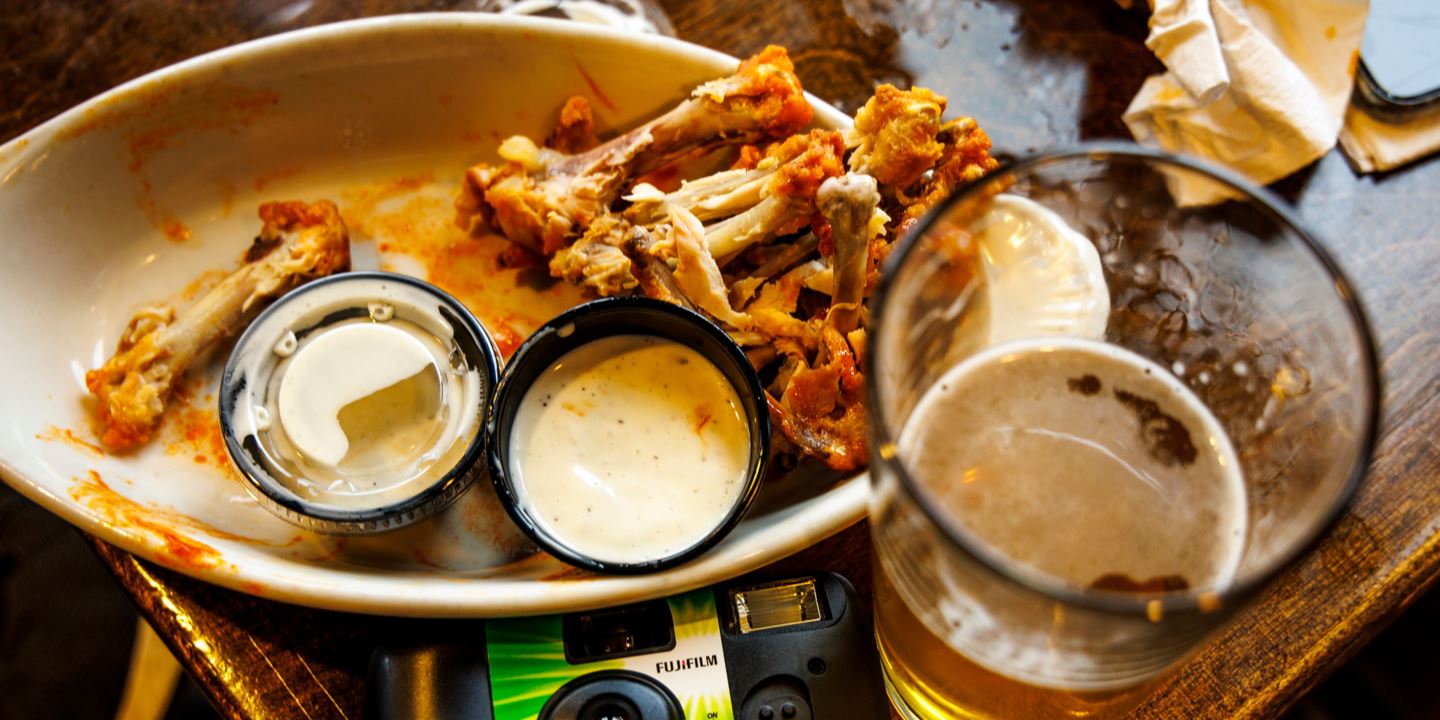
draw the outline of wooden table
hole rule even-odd
[[[1279,577],[1260,598],[1160,688],[1143,709],[1145,717],[1275,716],[1358,649],[1433,582],[1440,567],[1440,485],[1435,482],[1440,455],[1440,350],[1434,313],[1440,312],[1440,165],[1434,161],[1381,177],[1355,177],[1341,156],[1333,153],[1278,187],[1324,238],[1349,273],[1374,322],[1386,377],[1384,432],[1372,471],[1352,507],[1318,549]],[[687,3],[673,0],[663,7],[679,37],[741,56],[772,42],[789,45],[807,89],[851,111],[877,81],[926,84],[951,97],[951,111],[976,116],[1004,152],[1019,153],[1084,139],[1127,137],[1118,117],[1138,85],[1159,66],[1143,46],[1147,18],[1107,0],[1052,0],[897,4],[888,0],[707,0]],[[221,590],[153,566],[96,541],[97,550],[224,715],[232,717],[359,717],[366,663],[375,639],[415,621],[365,617],[293,607]],[[361,15],[474,6],[475,2],[223,0],[202,5],[172,0],[47,0],[0,16],[0,141],[7,140],[76,103],[131,78],[188,57],[262,35]],[[862,524],[776,565],[773,573],[828,568],[847,574],[869,592],[869,542]]]

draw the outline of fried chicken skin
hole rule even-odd
[[[634,226],[621,216],[607,213],[593,221],[583,237],[571,245],[559,250],[551,258],[548,265],[551,276],[591,290],[602,297],[627,293],[639,285],[630,257],[625,252],[626,243],[643,230]]]
[[[160,421],[176,383],[196,357],[215,342],[242,329],[267,302],[312,279],[348,269],[350,261],[348,232],[335,205],[329,201],[267,203],[258,208],[263,227],[245,254],[241,266],[182,312],[171,306],[147,307],[134,316],[120,338],[115,355],[99,368],[86,373],[86,387],[96,398],[98,415],[105,428],[101,442],[111,450],[127,450],[147,442]]]
[[[864,394],[864,378],[850,343],[838,330],[827,325],[822,328],[822,348],[828,359],[814,367],[802,368],[791,375],[779,400],[767,393],[767,404],[772,420],[788,440],[807,454],[817,458],[834,470],[849,471],[863,467],[869,460]]]
[[[973,118],[963,117],[946,123],[937,137],[942,145],[941,155],[917,200],[906,206],[900,220],[897,235],[908,231],[927,212],[941,202],[962,185],[977,179],[998,167],[998,162],[990,155],[991,141],[986,133]]]
[[[926,88],[899,89],[891,85],[881,84],[871,99],[856,113],[853,130],[847,134],[847,144],[855,146],[847,164],[852,172],[869,175],[883,185],[901,191],[913,184],[940,160],[944,147],[935,139],[941,128],[941,118],[946,106],[946,98]]]

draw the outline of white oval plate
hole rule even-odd
[[[587,95],[602,131],[626,130],[682,98],[697,83],[732,72],[736,59],[669,38],[630,34],[568,22],[459,13],[378,18],[296,32],[212,53],[128,83],[54,119],[0,148],[0,331],[8,346],[0,356],[0,469],[8,483],[70,522],[132,553],[210,582],[273,599],[347,611],[424,616],[493,616],[553,612],[656,597],[729,578],[809,546],[864,516],[868,478],[786,477],[767,486],[750,517],[720,545],[683,568],[641,577],[593,577],[531,549],[501,512],[488,485],[477,488],[435,520],[393,534],[345,540],[300,532],[258,507],[230,472],[214,427],[214,382],[228,345],[191,377],[158,438],[136,454],[118,456],[97,452],[82,374],[105,360],[135,309],[195,289],[235,263],[259,228],[255,209],[264,200],[333,198],[352,227],[357,268],[384,267],[426,275],[467,302],[497,335],[518,338],[579,297],[570,288],[532,283],[524,275],[492,269],[503,240],[468,240],[452,225],[451,201],[466,166],[492,156],[499,139],[514,133],[544,136],[567,96]],[[812,99],[820,126],[843,127],[849,118]]]

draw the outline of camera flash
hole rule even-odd
[[[738,628],[742,634],[758,631],[819,621],[822,617],[815,580],[810,578],[761,585],[731,591],[730,595],[736,615]]]

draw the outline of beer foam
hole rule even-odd
[[[1051,338],[1010,343],[981,352],[948,371],[919,401],[899,440],[900,453],[920,483],[975,541],[1036,575],[1072,586],[1124,589],[1125,579],[1142,584],[1156,579],[1167,589],[1216,589],[1230,583],[1241,556],[1246,516],[1244,484],[1236,452],[1216,419],[1183,383],[1155,363],[1117,346],[1075,338]]]
[[[1247,518],[1245,486],[1235,451],[1215,417],[1184,384],[1159,365],[1117,346],[1074,337],[1022,340],[980,352],[946,372],[922,397],[900,434],[899,455],[932,507],[947,515],[978,552],[1034,580],[1037,586],[1147,592],[1220,590],[1232,582],[1241,557]],[[1056,646],[1048,628],[993,595],[992,582],[937,561],[930,570],[941,589],[921,593],[936,598],[928,625],[952,647],[993,672],[1041,686],[1095,689],[1124,686],[1135,678],[1111,678],[1088,648]]]

